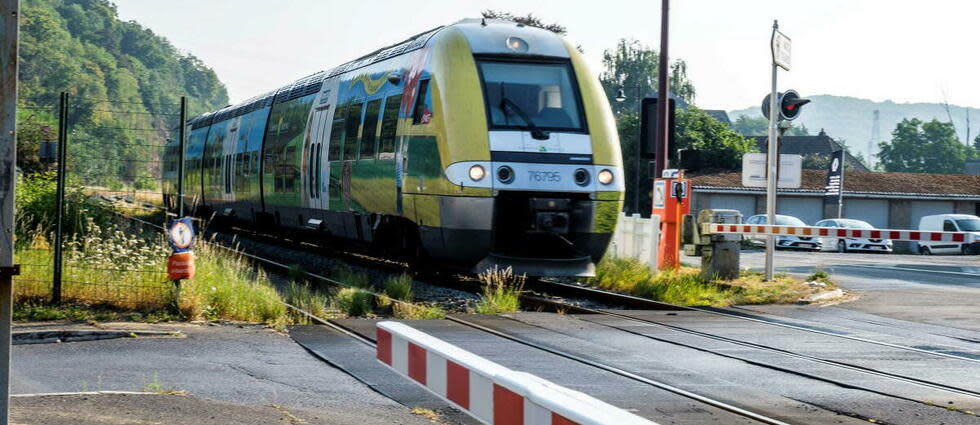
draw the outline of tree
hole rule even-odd
[[[740,115],[732,125],[733,129],[744,136],[768,136],[769,121],[763,117],[751,118],[745,115]],[[810,134],[805,125],[790,127],[784,134],[787,136],[809,136]]]
[[[659,53],[635,39],[621,39],[616,47],[603,51],[603,71],[599,78],[615,113],[626,111],[636,111],[638,107],[638,92],[640,97],[656,92],[657,88],[659,64]],[[693,103],[696,94],[696,90],[687,75],[687,64],[682,60],[676,60],[671,66],[670,91],[673,95],[687,103]],[[627,99],[619,103],[615,100],[620,89],[624,90]]]
[[[883,170],[891,172],[935,173],[949,174],[962,173],[965,168],[965,161],[978,157],[977,152],[958,141],[955,129],[951,123],[941,122],[935,119],[926,123],[918,119],[903,119],[892,133],[892,141],[879,143],[879,160]]]
[[[497,19],[506,20],[534,27],[545,29],[556,33],[560,35],[565,35],[567,32],[567,28],[557,23],[546,24],[542,20],[531,13],[521,16],[508,12],[492,10],[486,10],[482,12],[483,18],[490,19]]]
[[[675,116],[676,124],[675,151],[671,153],[671,163],[678,164],[677,149],[691,149],[700,151],[701,167],[707,169],[722,169],[729,170],[741,168],[742,154],[754,150],[754,143],[734,131],[728,126],[692,105],[685,109],[678,109]],[[640,116],[636,113],[627,111],[617,117],[617,125],[620,136],[620,141],[624,155],[624,167],[626,191],[626,204],[628,212],[637,212],[647,216],[650,212],[652,203],[651,197],[652,183],[646,160],[636,161],[636,152],[639,135]],[[634,191],[637,171],[639,171],[639,206],[640,211],[632,211]]]
[[[980,154],[980,135],[978,135],[974,140],[973,147],[975,151],[977,151],[978,154]]]

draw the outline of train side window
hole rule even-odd
[[[328,160],[333,161],[339,160],[342,147],[343,133],[345,126],[345,121],[347,110],[347,105],[341,105],[334,112],[334,119],[331,127],[328,148]]]
[[[428,96],[429,86],[429,80],[423,80],[419,82],[419,87],[413,108],[413,124],[423,124],[427,123],[425,118],[426,108],[426,97]]]
[[[384,108],[381,127],[379,149],[379,159],[390,159],[394,158],[395,143],[398,123],[398,118],[401,102],[402,94],[397,94],[387,98]]]
[[[361,140],[360,159],[365,159],[373,157],[375,152],[375,146],[381,103],[381,99],[376,99],[367,103]]]
[[[352,160],[357,159],[358,150],[359,130],[361,119],[362,111],[364,104],[361,103],[349,106],[348,117],[346,121],[343,154],[343,160]]]

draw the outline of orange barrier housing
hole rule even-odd
[[[167,264],[167,272],[169,280],[174,280],[193,279],[195,272],[195,265],[193,252],[183,252],[181,253],[174,253],[169,256]]]
[[[653,206],[652,213],[660,217],[660,238],[658,250],[658,260],[657,265],[658,269],[678,269],[680,265],[680,228],[684,215],[690,214],[690,195],[691,183],[689,179],[677,178],[657,178],[654,183]]]

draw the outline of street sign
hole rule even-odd
[[[192,220],[185,216],[184,218],[172,220],[169,227],[168,232],[170,243],[174,253],[188,252],[195,242],[195,235]]]
[[[772,38],[772,55],[773,63],[787,71],[790,71],[791,53],[791,39],[774,27]]]
[[[837,210],[837,217],[841,218],[842,201],[844,170],[844,150],[833,151],[831,157],[831,161],[829,165],[824,197],[824,204],[835,206]]]
[[[654,201],[653,199],[654,208],[665,208],[666,194],[666,182],[662,180],[656,180],[654,187]]]
[[[742,181],[742,185],[746,187],[766,187],[767,183],[767,155],[763,153],[748,153],[743,155]],[[801,179],[802,169],[802,156],[793,154],[780,154],[779,175],[777,183],[777,187],[782,188],[800,188],[802,183]]]

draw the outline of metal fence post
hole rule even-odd
[[[56,215],[56,227],[54,245],[52,294],[51,303],[60,305],[62,293],[63,260],[64,204],[66,177],[67,126],[68,116],[68,92],[61,92],[59,107],[59,125],[57,159]]]
[[[16,181],[16,131],[19,19],[19,0],[0,0],[0,100],[0,180],[0,404],[0,425],[9,424],[11,331],[13,303],[13,276],[19,273],[19,269],[14,263],[14,200]]]
[[[186,137],[185,132],[187,115],[186,117],[186,97],[181,96],[180,105],[180,120],[178,132],[178,149],[177,186],[178,217],[184,217],[184,202],[185,194],[184,189],[185,167],[185,151]]]

